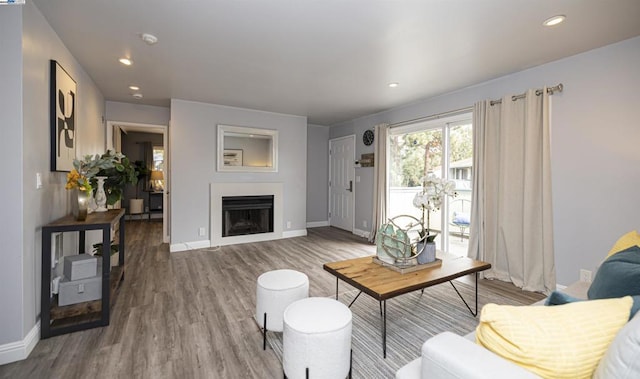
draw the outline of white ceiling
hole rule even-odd
[[[306,116],[311,124],[329,125],[451,91],[625,39],[640,35],[640,0],[152,0],[33,0],[71,52],[94,80],[107,100],[165,106],[174,98]],[[566,22],[553,28],[543,27],[541,22],[557,13],[567,15]],[[160,39],[156,45],[148,46],[138,37],[142,33],[152,33]],[[132,99],[128,85],[141,86],[142,100]],[[117,61],[122,56],[129,56],[135,63],[127,68]],[[397,88],[388,88],[389,82],[400,82]]]

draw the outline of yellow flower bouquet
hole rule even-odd
[[[68,190],[76,188],[79,190],[85,192],[89,195],[91,193],[92,189],[89,179],[86,176],[86,174],[81,174],[75,168],[67,174],[67,183],[64,188]]]

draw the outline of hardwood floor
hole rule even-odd
[[[111,322],[109,326],[51,338],[39,342],[27,360],[0,366],[0,378],[178,378],[282,378],[281,364],[272,350],[262,351],[262,336],[253,318],[255,307],[255,285],[257,277],[265,271],[282,268],[292,268],[306,273],[310,279],[310,296],[332,296],[335,292],[335,278],[321,268],[323,263],[375,254],[375,246],[349,233],[330,227],[308,229],[308,236],[267,242],[188,251],[170,254],[166,244],[161,243],[162,224],[158,222],[128,221],[126,227],[127,260],[125,279],[111,312]],[[543,297],[539,294],[524,292],[506,283],[482,281],[486,285],[498,288],[508,297],[522,304],[529,304]],[[352,287],[341,283],[340,292],[354,291]]]

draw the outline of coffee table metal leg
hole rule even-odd
[[[383,338],[383,358],[386,358],[386,300],[384,301],[382,301],[383,307],[383,326],[382,330]]]
[[[355,302],[362,293],[362,292],[361,290],[358,294],[352,301],[349,305],[348,307],[350,308]]]
[[[475,312],[474,317],[477,315],[478,311],[478,277],[479,273],[477,271],[475,274]]]
[[[478,272],[476,272],[475,275],[475,312],[473,311],[455,286],[452,281],[448,281],[452,286],[465,305],[469,311],[474,317],[477,316],[478,312]]]
[[[338,282],[339,280],[337,276],[336,278],[336,300],[338,300],[338,284],[339,284]]]

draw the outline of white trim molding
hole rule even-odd
[[[357,235],[368,239],[370,235],[370,231],[366,231],[354,228],[353,233],[355,235]]]
[[[328,219],[327,221],[321,221],[311,222],[307,222],[306,227],[308,228],[323,227],[330,226]]]
[[[302,229],[298,230],[286,231],[282,233],[282,238],[302,237],[307,235],[307,230],[305,229]]]
[[[170,252],[178,252],[182,251],[199,249],[212,247],[210,240],[202,240],[200,241],[181,242],[170,245]]]
[[[40,332],[40,321],[39,321],[28,333],[23,340],[2,345],[0,345],[0,365],[6,364],[26,359],[32,351],[40,339],[39,340]]]

